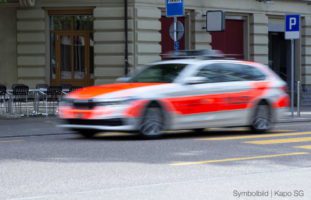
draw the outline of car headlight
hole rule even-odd
[[[140,98],[134,97],[125,97],[121,98],[118,98],[104,99],[96,101],[96,105],[101,106],[107,106],[120,105],[124,105],[129,104],[133,102],[138,100]]]

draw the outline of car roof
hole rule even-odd
[[[176,59],[172,60],[168,60],[160,61],[152,63],[153,64],[178,64],[197,65],[206,64],[221,63],[230,63],[247,65],[254,66],[254,67],[263,66],[262,64],[255,62],[242,60],[224,59]]]
[[[196,68],[199,66],[210,64],[218,63],[222,63],[237,64],[250,66],[260,70],[270,77],[276,77],[276,74],[267,66],[263,64],[251,61],[240,60],[230,59],[175,59],[171,60],[166,60],[153,63],[152,62],[153,65],[162,64],[186,64],[186,65],[191,67],[191,65]]]

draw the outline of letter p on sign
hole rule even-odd
[[[291,27],[289,27],[291,31],[293,28],[297,23],[297,22],[296,18],[290,18],[289,26]]]

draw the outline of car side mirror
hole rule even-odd
[[[130,79],[130,77],[120,77],[116,79],[116,82],[121,82],[119,83],[128,82]]]
[[[185,79],[184,84],[190,85],[193,84],[199,84],[204,83],[206,82],[206,78],[204,77],[189,77]]]

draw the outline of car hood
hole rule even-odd
[[[123,96],[132,95],[135,88],[144,89],[148,89],[149,92],[150,87],[168,84],[166,83],[113,83],[115,84],[110,84],[95,86],[87,87],[79,89],[68,94],[66,97],[69,98],[77,99],[81,99],[86,100],[84,99],[100,98],[106,96]]]

